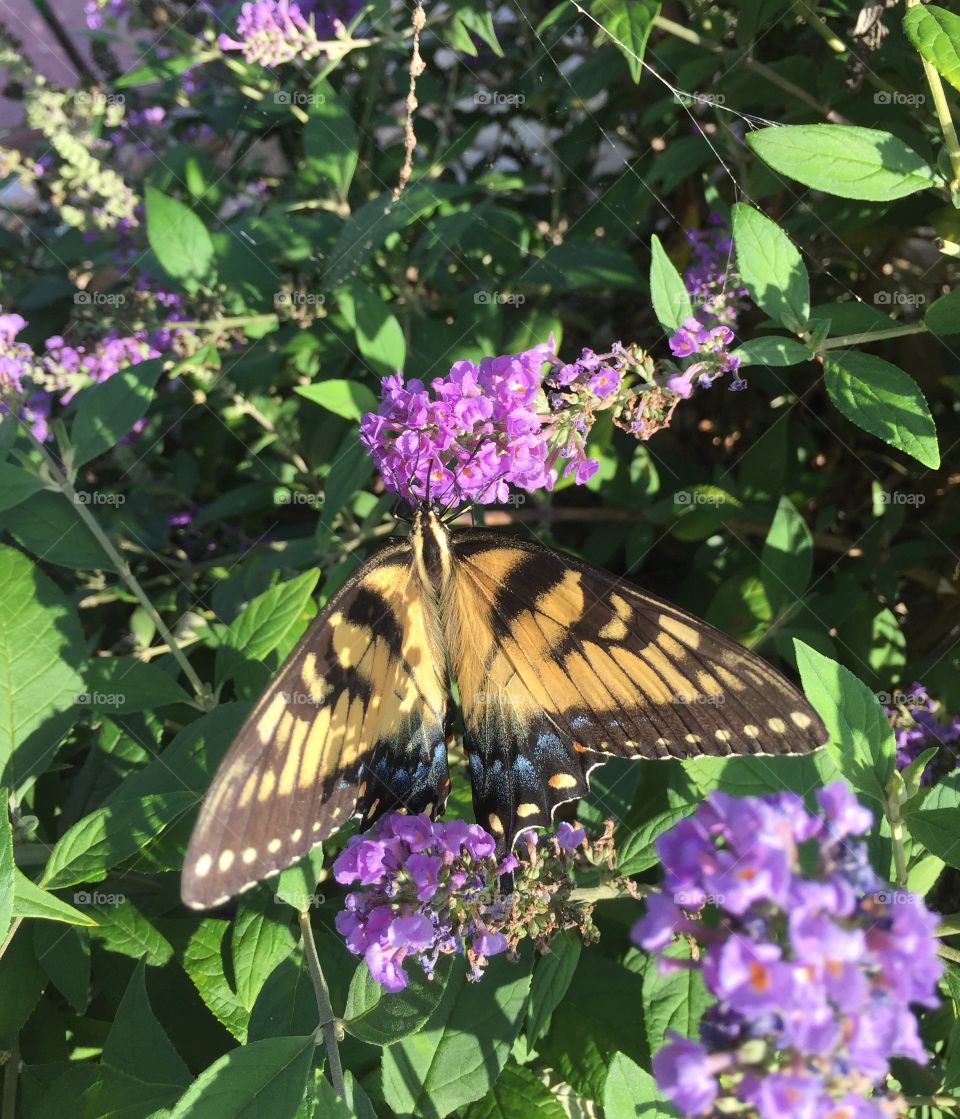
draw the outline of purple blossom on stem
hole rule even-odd
[[[269,67],[274,67],[297,58],[309,60],[323,53],[323,40],[332,39],[343,30],[344,23],[353,18],[361,5],[355,0],[348,0],[342,3],[318,0],[301,4],[293,0],[249,0],[243,4],[237,24],[237,39],[221,33],[217,41],[221,50],[241,50],[246,61]]]
[[[922,752],[932,747],[955,747],[960,741],[960,714],[946,719],[939,718],[938,704],[931,698],[923,685],[915,682],[907,693],[895,693],[889,697],[890,702],[883,705],[895,734],[898,768],[904,769]],[[925,781],[933,780],[928,771],[924,776]]]
[[[935,936],[938,920],[915,895],[887,887],[870,868],[862,836],[871,828],[872,818],[846,786],[838,782],[818,792],[819,812],[811,814],[794,794],[738,799],[715,792],[689,816],[659,838],[656,845],[665,870],[662,893],[651,895],[632,935],[636,943],[659,956],[661,967],[697,966],[714,1001],[702,1017],[699,1042],[673,1036],[654,1058],[654,1072],[661,1089],[684,1116],[720,1115],[748,1104],[761,1119],[800,1116],[876,1117],[900,1113],[883,1087],[892,1056],[926,1061],[911,1006],[936,1007],[941,966]],[[687,964],[665,951],[679,934],[701,943],[696,963]]]
[[[736,373],[740,364],[740,357],[727,352],[727,348],[733,340],[733,332],[726,325],[705,326],[696,318],[690,317],[669,337],[668,344],[674,356],[679,358],[696,357],[695,361],[682,368],[676,367],[666,380],[667,389],[686,399],[692,394],[695,385],[708,389],[713,381],[728,372]],[[745,388],[747,383],[737,376],[731,383],[730,388],[735,391]]]
[[[709,215],[707,228],[686,230],[686,236],[691,249],[691,259],[683,275],[684,282],[696,310],[696,316],[705,326],[724,325],[735,328],[740,310],[747,299],[748,291],[741,281],[733,262],[733,244],[729,227],[720,214],[714,212]]]

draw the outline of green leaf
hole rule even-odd
[[[213,260],[214,246],[209,233],[200,217],[191,209],[180,201],[165,195],[151,185],[147,185],[145,197],[146,228],[147,238],[155,256],[168,275],[189,291],[195,291],[201,284],[214,280]]]
[[[307,855],[281,872],[274,885],[274,901],[292,906],[298,912],[306,911],[318,904],[322,903],[323,898],[317,891],[318,880],[322,870],[324,858],[322,845],[317,845]]]
[[[960,813],[954,808],[921,809],[906,816],[907,827],[912,837],[923,845],[926,850],[954,868],[960,868]]]
[[[658,236],[654,234],[651,239],[650,294],[657,319],[664,331],[673,332],[688,318],[693,316],[693,309],[689,294],[682,278],[665,251]]]
[[[96,925],[95,920],[62,901],[53,894],[41,888],[23,874],[20,870],[16,869],[14,874],[13,913],[14,917],[42,919],[74,925],[87,926]]]
[[[775,615],[797,604],[809,584],[813,568],[813,538],[807,524],[789,498],[782,496],[762,550],[761,559],[761,573],[768,600]]]
[[[137,854],[158,838],[167,827],[196,805],[196,795],[189,790],[128,799],[95,810],[72,826],[55,844],[41,878],[41,885],[48,888],[59,888],[103,879],[110,868]]]
[[[71,707],[84,686],[77,669],[84,656],[84,639],[72,607],[58,586],[35,567],[27,556],[12,547],[0,547],[0,735],[0,775],[12,788],[17,782],[16,749],[50,717]]]
[[[251,1012],[247,1032],[247,1042],[253,1042],[267,1037],[305,1035],[318,1026],[318,1010],[316,997],[302,949],[298,947],[277,966],[263,985]]]
[[[493,14],[481,0],[455,0],[451,5],[453,18],[443,30],[438,32],[444,36],[446,42],[456,51],[472,57],[478,57],[478,46],[474,40],[474,36],[484,43],[499,57],[503,57],[503,51],[497,38]]]
[[[794,640],[797,662],[805,693],[827,727],[830,739],[827,749],[840,772],[855,790],[882,803],[886,801],[886,789],[895,768],[896,751],[893,731],[882,707],[873,693],[847,669],[800,641]]]
[[[80,518],[78,507],[63,494],[45,491],[34,495],[30,500],[6,511],[3,517],[4,527],[19,544],[48,563],[55,563],[71,569],[113,571],[113,564],[89,528]]]
[[[230,987],[224,974],[223,951],[223,941],[230,928],[229,922],[213,918],[208,918],[201,921],[189,940],[182,959],[183,968],[196,988],[201,998],[213,1015],[241,1042],[245,1041],[249,1015],[238,996]]]
[[[287,919],[290,911],[259,891],[242,902],[233,923],[231,933],[231,954],[234,978],[234,988],[242,1005],[250,1012],[267,979],[281,961],[292,953],[296,940]]]
[[[320,574],[314,568],[294,578],[270,588],[253,600],[247,608],[232,622],[217,652],[216,663],[216,680],[218,685],[231,678],[245,661],[262,662],[285,641],[292,628],[302,622]]]
[[[351,433],[346,442],[346,446],[341,448],[335,456],[325,479],[322,524],[328,528],[344,507],[365,484],[374,471],[373,462],[365,447],[358,440],[355,433]]]
[[[580,960],[582,941],[579,936],[570,931],[563,931],[553,937],[549,945],[549,952],[537,960],[534,969],[527,1011],[526,1037],[531,1045],[535,1044],[546,1029],[551,1015],[567,993]]]
[[[80,1015],[85,1014],[90,998],[91,959],[89,942],[86,931],[71,925],[64,927],[43,920],[32,927],[35,953],[37,960],[53,984]]]
[[[960,287],[955,289],[937,298],[928,308],[924,317],[924,323],[931,332],[938,336],[948,336],[960,334]]]
[[[891,201],[935,185],[936,176],[921,156],[890,132],[848,125],[807,124],[772,127],[747,133],[747,143],[762,159],[777,171],[810,187],[845,198],[873,201]]]
[[[687,967],[681,967],[662,973],[655,957],[645,957],[643,969],[643,998],[644,1010],[643,1023],[651,1053],[662,1047],[667,1030],[673,1030],[685,1037],[696,1037],[703,1012],[712,1000],[708,993],[700,971]],[[667,954],[688,962],[690,958],[690,947],[684,943],[670,948]]]
[[[18,505],[40,491],[44,489],[44,483],[35,475],[30,473],[18,466],[8,463],[0,463],[0,511],[4,511]]]
[[[739,271],[753,301],[769,316],[795,332],[802,330],[808,322],[810,310],[810,290],[808,274],[799,253],[789,238],[777,224],[745,203],[736,203],[732,208],[734,240]]]
[[[0,959],[0,1046],[7,1049],[12,1048],[22,1027],[33,1012],[48,981],[35,956],[32,939],[27,928],[21,927],[15,933]]]
[[[378,400],[370,388],[359,382],[346,379],[332,378],[304,386],[298,386],[295,391],[308,400],[350,421],[358,421],[364,412],[377,410]]]
[[[960,18],[955,14],[936,5],[918,5],[908,9],[903,21],[904,31],[916,49],[955,88],[960,89]]]
[[[636,828],[629,831],[623,841],[617,844],[617,861],[616,868],[618,876],[628,876],[641,873],[660,862],[660,857],[654,845],[657,838],[693,811],[693,804],[678,808],[669,809],[656,815]]]
[[[926,401],[918,385],[909,374],[879,357],[859,351],[831,351],[824,358],[824,379],[829,396],[840,412],[858,426],[911,456],[924,465],[935,469],[941,464],[936,429]]]
[[[77,398],[76,416],[69,434],[74,453],[73,466],[79,467],[114,447],[146,413],[153,398],[153,392],[162,369],[162,360],[150,359],[120,370],[107,380],[84,389]],[[90,495],[80,492],[75,500],[82,503]]]
[[[422,972],[414,968],[409,969],[409,984],[403,991],[393,994],[386,991],[370,974],[366,964],[362,962],[354,973],[349,989],[343,1023],[344,1029],[353,1036],[374,1045],[387,1046],[421,1029],[438,1007],[450,978],[452,961],[445,957],[438,964],[433,980],[428,980]]]
[[[303,130],[304,153],[306,166],[305,182],[316,183],[321,187],[332,187],[340,198],[345,198],[357,164],[359,140],[356,127],[347,107],[326,80],[311,82],[308,118]]]
[[[604,1119],[670,1119],[675,1114],[659,1093],[652,1075],[621,1053],[615,1053],[611,1061],[608,1076],[604,1087],[603,1104]]]
[[[171,1111],[169,1119],[275,1119],[295,1119],[305,1092],[314,1050],[314,1040],[311,1036],[268,1038],[230,1051],[205,1070],[190,1086]]]
[[[648,38],[655,19],[660,13],[661,5],[659,0],[593,0],[590,7],[591,14],[601,25],[626,58],[633,80],[639,82],[642,71],[642,63]]]
[[[630,255],[619,247],[593,241],[571,240],[551,247],[522,274],[522,288],[546,286],[557,292],[625,288],[638,291],[643,291],[643,278]]]
[[[12,834],[8,809],[9,793],[7,789],[0,787],[0,943],[4,942],[14,916],[15,868],[13,853]]]
[[[832,758],[823,750],[810,755],[786,757],[757,756],[751,757],[743,756],[727,758],[705,757],[684,761],[683,768],[703,795],[714,789],[739,797],[756,796],[788,790],[804,795],[812,788],[829,782],[839,776]]]
[[[763,365],[774,368],[790,366],[813,360],[807,346],[789,337],[765,336],[748,340],[742,344],[734,351],[734,355],[740,358],[741,367],[753,365]]]
[[[358,351],[374,373],[380,376],[392,375],[403,368],[406,358],[406,344],[402,328],[380,295],[366,285],[355,279],[348,288],[342,289],[338,296],[340,306],[349,323],[355,330]]]
[[[156,665],[129,657],[98,657],[90,661],[86,670],[86,690],[78,701],[96,710],[115,714],[147,711],[171,704],[190,703],[190,697],[173,677]]]
[[[457,1108],[482,1097],[495,1084],[518,1034],[530,985],[530,975],[521,964],[512,964],[500,955],[491,961],[481,983],[469,984],[465,962],[457,960],[439,1005],[424,1027],[384,1049],[382,1061],[383,1091],[387,1104],[399,1116],[416,1116],[420,1119],[439,1119]]]
[[[153,1012],[146,987],[145,961],[141,960],[135,969],[115,1014],[103,1048],[102,1062],[117,1071],[138,1079],[146,1084],[170,1085],[185,1089],[193,1077]]]
[[[461,1119],[566,1119],[566,1113],[558,1100],[532,1070],[509,1062],[487,1095],[463,1109],[460,1113]]]
[[[102,943],[108,950],[138,960],[143,958],[148,965],[163,966],[173,957],[173,947],[153,924],[129,900],[121,899],[111,904],[92,902],[87,910],[96,923],[96,927],[91,929],[89,935]],[[100,894],[78,891],[72,896],[76,899],[88,896],[95,899]]]

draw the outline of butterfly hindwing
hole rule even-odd
[[[182,897],[189,906],[212,907],[295,861],[353,816],[359,797],[365,814],[371,819],[404,794],[424,801],[446,782],[445,740],[449,703],[445,661],[430,619],[426,616],[411,562],[409,542],[393,542],[364,564],[318,615],[251,712],[222,763],[204,802],[190,841],[182,879]]]
[[[476,529],[453,536],[455,602],[447,612],[457,623],[448,627],[452,668],[460,689],[479,822],[500,831],[505,846],[528,823],[547,823],[540,813],[565,800],[583,796],[597,753],[635,758],[684,758],[702,755],[806,753],[820,747],[827,737],[821,721],[800,693],[766,662],[711,626],[599,570],[535,544]]]

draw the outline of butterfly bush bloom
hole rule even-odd
[[[306,2],[301,4],[293,0],[249,0],[242,6],[236,29],[237,39],[221,33],[217,42],[222,50],[240,50],[247,62],[274,67],[298,57],[308,61],[324,52],[323,40],[328,40],[343,32],[344,24],[355,16],[360,6],[359,0],[345,0],[341,3]]]
[[[469,979],[479,980],[490,957],[515,950],[520,940],[529,936],[543,951],[554,931],[576,926],[587,940],[595,936],[589,908],[569,904],[574,884],[570,871],[576,852],[589,849],[592,856],[607,852],[603,838],[590,848],[583,829],[561,823],[555,836],[539,837],[526,832],[527,854],[522,863],[513,853],[497,860],[495,838],[478,825],[457,820],[432,822],[426,814],[389,813],[380,819],[369,832],[353,836],[333,864],[333,874],[338,883],[360,887],[348,894],[335,922],[351,953],[363,956],[372,976],[389,992],[401,991],[409,983],[406,961],[414,961],[431,978],[441,955],[465,954],[470,965]],[[501,893],[501,877],[512,873],[515,886],[510,894]]]
[[[434,378],[428,385],[417,379],[405,380],[401,373],[382,379],[381,408],[361,419],[361,442],[368,448],[387,487],[412,503],[428,497],[439,503],[507,501],[511,485],[523,490],[552,489],[561,475],[583,485],[597,472],[600,463],[586,454],[586,440],[599,411],[610,411],[615,425],[644,440],[668,424],[677,397],[655,384],[653,362],[641,351],[616,344],[604,354],[585,348],[574,362],[559,359],[552,339],[519,353],[455,362],[446,376]],[[630,386],[629,374],[640,374],[640,388]]]
[[[704,1014],[696,1041],[673,1034],[652,1060],[659,1087],[684,1116],[717,1116],[749,1106],[761,1119],[801,1116],[887,1117],[903,1113],[903,1101],[882,1090],[892,1056],[926,1062],[911,1006],[934,1007],[941,969],[934,936],[938,920],[916,895],[887,886],[870,868],[863,836],[873,819],[843,783],[835,783],[818,792],[819,812],[811,814],[795,794],[738,799],[717,792],[656,842],[665,871],[663,892],[649,896],[646,911],[633,930],[634,942],[659,956],[660,968],[698,967],[714,1002]],[[679,934],[701,945],[691,964],[666,951]]]
[[[905,768],[920,754],[931,747],[950,748],[951,768],[955,757],[956,747],[960,741],[960,715],[944,719],[938,718],[937,712],[939,706],[929,695],[926,688],[921,683],[914,683],[908,694],[896,693],[887,697],[890,702],[884,702],[884,708],[895,734],[898,768]]]
[[[671,391],[684,398],[688,398],[692,393],[695,384],[706,389],[718,378],[727,373],[737,373],[740,363],[739,356],[729,353],[727,348],[733,340],[733,333],[727,325],[705,326],[696,317],[690,317],[669,337],[668,344],[674,356],[678,358],[692,357],[696,359],[683,367],[678,366],[667,378],[666,385]],[[747,387],[747,382],[736,375],[729,387],[735,392]]]
[[[686,230],[686,236],[691,249],[691,259],[683,274],[684,283],[694,305],[696,318],[706,327],[722,325],[735,329],[740,311],[746,303],[748,292],[733,264],[733,243],[729,226],[720,213],[710,212],[707,228]]]

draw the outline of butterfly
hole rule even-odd
[[[218,769],[193,830],[182,874],[182,899],[193,908],[214,907],[289,865],[358,814],[362,831],[387,812],[442,813],[450,785],[447,762],[455,713],[451,682],[456,682],[476,818],[506,852],[523,828],[548,825],[559,804],[587,795],[591,770],[611,756],[639,759],[807,753],[823,745],[828,735],[820,719],[797,689],[765,661],[708,624],[620,579],[536,542],[481,528],[451,530],[430,504],[416,509],[408,538],[391,540],[357,570],[314,619],[244,723]]]

